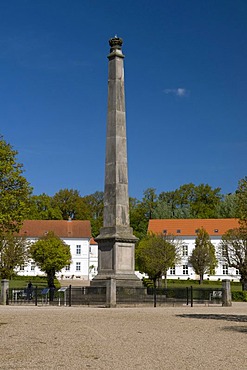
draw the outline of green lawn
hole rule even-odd
[[[167,280],[167,287],[170,288],[181,288],[186,287],[201,288],[209,288],[218,289],[222,287],[222,281],[212,281],[206,280],[200,285],[198,280],[177,280],[173,279],[175,280]],[[234,291],[241,291],[242,289],[241,283],[237,282],[231,282],[231,290]],[[164,280],[163,283],[164,285]]]
[[[47,287],[47,281],[46,277],[37,276],[33,277],[27,277],[29,276],[22,277],[18,276],[20,277],[15,277],[9,281],[9,287],[11,288],[18,289],[22,289],[26,288],[30,280],[33,286],[34,287],[43,288]],[[56,278],[55,280],[55,285],[58,289],[60,286],[60,284]]]

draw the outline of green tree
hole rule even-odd
[[[238,212],[241,223],[243,227],[247,227],[247,177],[244,177],[244,178],[240,180],[238,184],[238,188],[236,192],[237,198],[237,204]]]
[[[10,279],[16,274],[15,269],[17,267],[23,265],[27,262],[29,256],[29,252],[27,240],[25,238],[16,236],[11,231],[6,233],[1,233],[0,236],[0,275],[2,279]]]
[[[157,197],[156,193],[156,189],[152,188],[149,188],[145,190],[143,194],[144,195],[142,200],[143,206],[145,210],[146,216],[148,220],[153,218],[153,213],[155,209]]]
[[[173,237],[154,234],[148,234],[145,238],[140,241],[136,249],[136,261],[139,271],[143,272],[148,274],[150,279],[152,279],[154,283],[154,287],[156,288],[156,281],[164,275],[166,279],[167,271],[169,268],[174,266],[178,261],[179,257],[178,248],[173,238]]]
[[[220,188],[213,189],[207,184],[199,184],[201,185],[195,187],[194,189],[194,193],[191,200],[190,206],[191,210],[191,214],[193,218],[213,218],[217,217],[217,210],[221,200],[222,196],[220,193]]]
[[[76,215],[76,211],[78,210],[77,202],[80,200],[80,196],[78,191],[77,190],[69,189],[60,189],[53,197],[52,202],[52,206],[60,209],[62,215],[62,219],[67,220],[70,218],[73,219],[77,219]]]
[[[189,258],[189,262],[192,266],[196,274],[200,276],[200,285],[203,281],[204,275],[206,273],[211,274],[215,274],[215,269],[218,264],[215,252],[214,246],[211,242],[208,234],[205,229],[202,228],[197,231],[197,237],[195,241],[195,247],[192,252],[192,254]]]
[[[237,218],[239,217],[237,203],[237,196],[234,192],[233,194],[230,194],[224,195],[218,207],[217,217],[220,218]]]
[[[155,210],[157,197],[155,188],[149,188],[144,191],[142,201],[135,198],[129,198],[130,214],[130,224],[134,231],[134,235],[140,239],[146,236],[148,226],[148,222],[153,216]]]
[[[103,203],[104,197],[104,193],[102,192],[96,191],[96,192],[90,195],[88,195],[82,198],[82,202],[85,205],[80,207],[81,211],[80,215],[80,219],[85,219],[90,220],[92,229],[92,235],[95,237],[99,235],[100,229],[103,225],[103,219],[104,201]]]
[[[31,256],[40,269],[47,274],[48,287],[54,288],[54,280],[56,272],[58,272],[67,265],[70,264],[71,260],[70,246],[68,245],[58,237],[50,230],[47,234],[40,238],[37,242],[33,243],[30,247],[30,252]]]
[[[158,196],[158,200],[155,204],[153,215],[156,218],[210,218],[217,217],[218,213],[218,209],[222,196],[220,193],[220,188],[212,189],[209,185],[201,184],[198,187],[191,183],[187,184],[184,184],[174,191],[163,192]]]
[[[222,237],[221,246],[220,251],[221,249],[221,257],[224,262],[230,267],[232,267],[238,270],[241,277],[242,289],[246,291],[247,289],[247,227],[239,227],[241,228],[232,229],[228,230]]]
[[[43,194],[36,196],[32,196],[30,202],[30,212],[28,216],[28,219],[45,220],[62,220],[62,213],[59,207],[57,206],[53,206],[52,203],[52,197],[49,196],[44,193]]]
[[[24,219],[26,219],[29,212],[30,201],[29,202],[32,189],[23,175],[23,165],[17,162],[17,157],[18,152],[14,150],[11,145],[6,143],[2,136],[0,136],[0,232],[15,231],[19,230]]]
[[[148,223],[148,219],[146,216],[146,210],[142,202],[135,198],[131,198],[129,199],[130,219],[130,225],[133,229],[133,232],[135,236],[139,239],[141,239],[145,237],[147,233]]]

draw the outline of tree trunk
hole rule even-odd
[[[200,274],[200,278],[199,282],[200,286],[203,282],[203,278],[204,274]]]
[[[47,271],[47,276],[48,286],[50,290],[49,291],[49,300],[52,301],[53,301],[54,297],[55,286],[54,283],[55,276],[55,272],[56,271],[52,270],[48,272]]]
[[[167,272],[166,270],[164,274],[165,278],[165,289],[167,289]]]
[[[158,279],[158,288],[162,288],[162,279],[160,276]]]
[[[153,279],[154,287],[154,307],[156,307],[157,298],[156,283],[156,278]]]
[[[247,277],[245,277],[241,279],[242,289],[243,291],[247,291]]]

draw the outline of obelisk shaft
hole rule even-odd
[[[124,56],[121,49],[112,47],[108,57],[109,61],[108,80],[108,106],[107,129],[105,172],[104,212],[104,227],[129,226],[129,209],[128,186],[127,159],[126,132],[125,94],[124,89],[124,70],[123,61]]]
[[[106,152],[105,167],[104,209],[103,227],[98,238],[103,237],[120,237],[136,240],[130,227],[129,222],[129,206],[128,183],[127,148],[126,137],[126,121],[125,102],[124,79],[124,56],[121,49],[122,43],[122,39],[115,37],[109,41],[111,48],[108,57],[109,61],[108,68],[108,104],[107,127]]]

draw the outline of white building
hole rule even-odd
[[[71,264],[62,269],[57,275],[58,279],[90,280],[97,274],[98,262],[98,246],[91,236],[91,226],[90,221],[82,221],[80,220],[76,221],[54,220],[25,220],[20,231],[20,236],[25,236],[30,243],[36,242],[41,237],[48,233],[47,232],[52,231],[66,243],[70,248],[72,258],[71,260]],[[45,275],[44,274],[35,263],[32,259],[27,264],[17,269],[18,275],[29,276]]]
[[[229,229],[238,228],[239,224],[237,219],[154,219],[149,221],[148,231],[159,234],[168,235],[172,235],[178,242],[181,254],[181,262],[173,268],[168,269],[167,279],[199,279],[199,276],[196,275],[192,267],[189,263],[188,260],[195,246],[195,242],[197,235],[197,230],[201,228],[205,229],[209,235],[211,241],[215,248],[218,261],[218,266],[215,271],[215,275],[205,275],[203,279],[216,280],[229,279],[235,281],[239,281],[240,277],[237,269],[228,267],[226,263],[222,261],[220,254],[220,249],[219,247],[222,235]]]
[[[48,231],[52,231],[64,241],[70,248],[72,259],[70,264],[57,273],[57,278],[62,280],[87,281],[91,280],[97,274],[98,264],[98,245],[91,236],[91,225],[89,221],[42,220],[26,220],[20,231],[20,236],[25,236],[30,243],[37,241],[40,237],[44,236]],[[165,235],[173,235],[178,242],[181,254],[181,262],[173,268],[169,269],[167,275],[167,279],[199,279],[188,261],[194,247],[198,229],[203,227],[208,232],[211,241],[215,248],[217,257],[219,254],[219,246],[222,236],[227,230],[240,227],[237,219],[156,219],[149,221],[148,231],[151,232]],[[217,280],[230,279],[238,282],[240,277],[237,270],[229,267],[219,259],[219,263],[214,275],[205,275],[203,279]],[[26,265],[17,269],[18,275],[31,277],[44,274],[36,265],[34,261],[30,260]],[[135,273],[141,278],[144,274]]]

